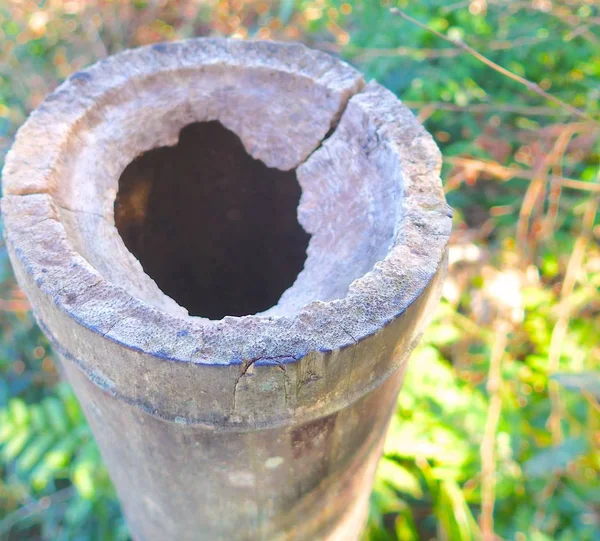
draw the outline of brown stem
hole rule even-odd
[[[570,300],[582,266],[586,248],[592,231],[599,202],[599,198],[592,198],[588,203],[582,222],[582,230],[576,241],[568,263],[560,295],[560,301],[558,306],[559,316],[552,332],[549,350],[548,368],[550,373],[557,372],[559,368],[562,348],[567,332],[571,313]],[[555,445],[562,441],[560,392],[557,381],[550,380],[549,385],[549,392],[551,404],[551,413],[547,423],[552,433],[552,440]],[[595,184],[600,185],[600,171]]]
[[[445,158],[446,163],[462,167],[471,171],[479,173],[485,173],[505,181],[515,178],[520,178],[532,180],[534,177],[534,171],[513,167],[506,167],[494,161],[477,160],[472,158],[454,157]],[[559,183],[562,187],[591,192],[600,194],[600,184],[592,182],[588,182],[554,175],[549,175],[549,180]]]
[[[501,388],[502,380],[502,360],[506,349],[510,325],[509,321],[501,320],[498,327],[490,358],[490,362],[487,386],[487,391],[490,399],[480,453],[482,466],[482,500],[480,524],[484,541],[495,541],[493,514],[495,499],[496,451],[495,447],[497,429],[501,414],[502,406]]]
[[[568,113],[565,110],[544,106],[530,106],[513,104],[497,103],[475,103],[462,106],[453,103],[439,102],[404,101],[404,104],[413,109],[428,108],[453,112],[488,113],[506,112],[526,115],[555,116]]]
[[[391,8],[390,13],[398,16],[430,32],[446,42],[450,43],[463,50],[475,58],[495,71],[519,83],[524,86],[529,90],[552,102],[576,116],[593,122],[600,125],[600,123],[585,113],[554,96],[543,90],[539,85],[520,76],[492,61],[480,53],[463,41],[459,39],[452,39],[415,19],[397,8]]]
[[[534,257],[538,235],[534,235],[528,244],[528,235],[533,212],[537,208],[539,214],[543,205],[550,168],[560,165],[565,151],[572,136],[584,125],[575,123],[566,125],[558,137],[552,149],[533,171],[533,179],[527,190],[521,207],[517,229],[517,243],[525,255],[524,259],[526,264]],[[560,183],[551,180],[553,185],[560,189]],[[559,169],[561,174],[555,176],[560,177],[563,169]]]

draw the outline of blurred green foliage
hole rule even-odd
[[[520,540],[600,540],[599,428],[600,394],[600,228],[595,212],[599,194],[600,132],[597,124],[583,121],[423,29],[390,15],[391,2],[311,0],[253,1],[53,1],[4,0],[0,5],[0,162],[17,128],[45,94],[70,73],[119,49],[166,39],[210,35],[300,40],[343,57],[398,94],[413,108],[441,146],[445,157],[443,174],[449,203],[457,209],[448,276],[442,303],[410,363],[377,476],[365,540],[450,540],[491,539],[488,506],[492,502],[495,538]],[[58,381],[50,348],[33,321],[11,275],[4,248],[0,260],[0,539],[89,540],[129,539],[111,484],[81,411],[67,385]],[[417,3],[399,2],[398,7],[436,30],[474,46],[482,54],[598,120],[600,116],[600,8],[593,0],[470,0],[451,3],[431,0]]]

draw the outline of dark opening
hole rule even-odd
[[[126,245],[163,292],[188,309],[190,314],[216,319],[229,315],[241,316],[261,312],[275,305],[284,291],[292,285],[304,265],[309,236],[298,223],[296,214],[301,191],[294,171],[282,171],[268,167],[248,154],[237,136],[217,122],[191,123],[181,131],[177,146],[153,149],[134,160],[121,175],[115,206],[116,226]]]

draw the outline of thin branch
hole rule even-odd
[[[544,200],[548,170],[548,162],[550,154],[545,159],[538,163],[532,172],[533,176],[525,192],[519,213],[516,230],[516,239],[517,245],[521,251],[523,267],[526,267],[532,262],[534,246],[528,246],[528,234],[530,226],[531,217],[535,207]],[[531,247],[531,252],[527,249]]]
[[[448,14],[457,9],[458,9],[470,6],[471,0],[462,0],[446,6],[445,6],[440,9],[441,14]]]
[[[553,474],[539,495],[536,499],[537,503],[537,510],[534,516],[532,527],[533,531],[539,532],[546,516],[548,503],[559,485],[563,472],[561,471]]]
[[[533,179],[534,175],[534,171],[513,167],[507,167],[493,161],[487,161],[468,158],[454,157],[449,157],[444,160],[450,164],[462,167],[468,170],[480,173],[485,173],[505,181],[507,181],[513,178]],[[600,194],[600,183],[589,182],[553,175],[549,175],[548,179],[559,184],[563,187]]]
[[[527,190],[520,210],[516,236],[517,242],[523,252],[526,264],[530,256],[532,258],[534,253],[527,253],[528,243],[528,234],[530,230],[530,223],[533,211],[536,206],[542,205],[545,199],[546,187],[549,175],[549,170],[557,164],[562,162],[562,158],[571,139],[576,132],[584,128],[585,124],[575,123],[566,125],[557,138],[552,149],[543,159],[539,165],[532,171],[533,175],[532,181]],[[537,238],[534,237],[531,243],[531,252],[535,250]],[[553,186],[558,186],[560,191],[560,183],[556,182],[552,182]]]
[[[487,385],[487,391],[490,399],[480,452],[482,467],[481,489],[482,493],[482,500],[480,520],[480,525],[484,541],[495,541],[493,513],[495,502],[496,466],[496,435],[502,408],[501,386],[502,382],[502,360],[507,346],[510,323],[502,318],[498,325],[496,337],[492,348]]]
[[[593,33],[590,29],[592,25],[584,25],[575,28],[564,37],[565,41],[569,41],[579,36],[583,37],[587,40],[595,45],[599,45],[600,41]]]
[[[548,209],[541,228],[541,234],[547,236],[552,235],[554,231],[558,217],[561,194],[561,187],[560,183],[554,181],[550,181],[548,197]],[[563,177],[563,158],[569,144],[574,134],[571,130],[560,134],[559,139],[566,136],[566,141],[562,142],[557,150],[560,154],[555,161],[552,167],[552,172],[555,177]],[[556,144],[559,145],[559,140]]]
[[[369,60],[373,58],[404,56],[414,57],[416,59],[424,59],[453,58],[465,54],[469,54],[469,51],[463,48],[417,48],[401,46],[393,48],[358,48],[359,54],[354,57],[354,60],[358,62]],[[485,45],[487,49],[498,51],[511,49],[517,47],[534,44],[547,41],[548,37],[532,36],[523,36],[512,41],[506,40],[491,41]]]
[[[600,404],[596,399],[590,392],[585,389],[581,389],[581,391],[583,395],[586,399],[592,408],[593,407],[599,414],[600,412]]]
[[[563,187],[593,192],[600,193],[600,185],[588,182],[573,179],[557,177],[553,175],[549,178],[552,180],[555,180]]]
[[[550,373],[558,372],[560,365],[560,358],[570,319],[571,313],[570,300],[582,266],[586,248],[592,232],[599,203],[599,198],[592,198],[588,203],[582,222],[582,230],[576,241],[568,263],[560,294],[560,299],[558,307],[559,316],[552,332],[549,350],[548,368]],[[551,380],[549,384],[549,393],[551,404],[551,412],[548,422],[552,435],[553,444],[557,445],[562,441],[560,392],[558,382]],[[596,180],[596,185],[600,186],[600,170]]]
[[[576,116],[593,122],[599,126],[600,123],[585,113],[543,90],[539,85],[520,76],[492,61],[477,51],[462,40],[458,39],[452,39],[438,31],[433,29],[408,15],[398,8],[391,8],[389,12],[404,19],[435,35],[441,39],[462,49],[481,62],[499,73],[519,83],[524,86],[529,90],[552,102]]]
[[[432,102],[402,101],[406,106],[413,109],[428,108],[453,112],[466,112],[477,113],[494,112],[492,113],[503,112],[514,113],[526,115],[555,116],[570,114],[562,109],[556,109],[551,107],[541,106],[535,106],[517,105],[505,103],[478,103],[461,106],[456,104],[443,102]]]

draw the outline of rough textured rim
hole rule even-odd
[[[69,282],[46,280],[43,275],[33,275],[41,288],[54,297],[56,304],[80,323],[127,347],[169,360],[213,364],[277,360],[285,363],[295,360],[312,350],[327,351],[336,350],[356,342],[378,331],[399,315],[414,301],[429,282],[440,264],[450,230],[451,212],[444,199],[439,176],[441,157],[435,143],[409,110],[388,91],[372,83],[349,101],[360,105],[371,92],[379,94],[379,107],[370,111],[379,126],[381,136],[396,144],[405,179],[405,219],[398,229],[394,244],[385,260],[376,264],[374,269],[352,284],[345,298],[328,302],[314,302],[307,305],[294,317],[272,317],[257,315],[238,317],[226,317],[219,322],[196,318],[183,321],[158,311],[131,297],[119,287],[104,281],[101,276],[74,252],[69,254],[73,264],[98,288],[114,289],[114,298],[119,301],[112,309],[113,317],[104,317],[103,321],[85,320],[80,312],[75,314],[66,300],[71,292]],[[18,183],[11,183],[13,171],[20,167],[20,175],[35,178],[39,186],[50,185],[53,160],[61,160],[61,150],[57,141],[43,152],[49,159],[43,163],[28,163],[28,170],[24,172],[20,163],[18,145],[7,156],[4,180],[7,195],[22,195],[45,192],[40,189],[23,192]],[[69,96],[65,89],[83,84],[88,80],[87,73],[102,71],[109,63],[112,67],[121,62],[124,72],[130,56],[157,54],[177,44],[162,44],[126,52],[99,63],[89,70],[73,75],[46,100],[42,108],[59,111],[68,105],[60,98]],[[178,342],[191,331],[210,339],[204,343],[218,344],[218,354],[212,346],[205,354],[197,351],[198,341],[191,356],[188,348],[166,352],[162,349],[164,344]],[[35,133],[45,118],[38,113],[32,115],[19,132],[18,139],[22,140]],[[127,328],[139,329],[140,322],[149,327],[147,336],[161,337],[157,340],[140,342],[140,336]],[[175,340],[164,340],[164,329],[179,329]],[[242,351],[238,343],[247,342],[250,335],[253,339],[253,351]],[[303,336],[302,344],[287,342],[286,335]],[[10,211],[6,210],[7,228],[12,227]],[[114,330],[120,321],[123,327],[120,338]],[[290,47],[290,45],[269,43],[269,47]],[[225,336],[229,338],[225,343],[220,339]],[[289,332],[301,328],[301,332]]]

